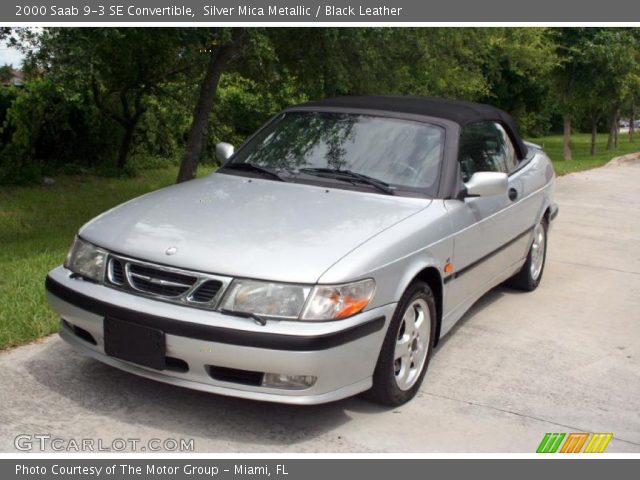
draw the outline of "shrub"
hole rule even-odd
[[[13,184],[24,184],[33,182],[38,179],[41,174],[41,166],[27,157],[24,152],[15,146],[10,144],[1,147],[0,152],[0,185]]]

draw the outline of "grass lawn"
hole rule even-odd
[[[129,199],[173,183],[177,175],[177,167],[143,171],[137,178],[103,178],[91,176],[60,176],[52,186],[0,187],[0,349],[24,343],[57,331],[58,320],[46,303],[44,292],[44,279],[49,270],[63,261],[74,235],[81,225],[100,213]],[[212,168],[200,168],[200,174],[210,173]]]
[[[46,304],[44,293],[44,281],[47,271],[62,262],[73,237],[81,225],[100,213],[131,198],[173,183],[177,174],[177,166],[161,169],[144,171],[137,178],[102,178],[91,176],[59,176],[54,186],[0,187],[0,349],[21,344],[57,331],[58,319]],[[621,135],[619,149],[612,152],[605,151],[606,135],[600,135],[598,145],[598,155],[589,156],[589,135],[580,134],[574,136],[574,160],[568,162],[562,161],[562,139],[559,135],[530,140],[544,146],[553,161],[558,175],[603,165],[613,157],[640,150],[640,141],[636,144],[628,143],[628,135]],[[210,173],[211,169],[201,168],[200,174]]]
[[[562,136],[557,135],[540,138],[536,138],[526,139],[534,143],[541,145],[552,160],[557,175],[562,175],[573,172],[585,170],[598,167],[605,164],[614,157],[623,155],[634,152],[640,151],[640,135],[636,134],[636,141],[633,143],[629,142],[629,136],[625,133],[621,133],[619,137],[619,145],[618,149],[611,151],[606,150],[608,134],[599,134],[597,140],[597,153],[594,155],[590,155],[590,142],[591,138],[590,134],[575,134],[572,136],[573,150],[573,160],[564,162],[562,152]]]

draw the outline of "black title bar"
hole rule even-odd
[[[387,0],[361,1],[337,0],[89,0],[9,0],[0,3],[0,18],[4,24],[21,23],[54,23],[99,22],[110,23],[151,22],[228,23],[232,22],[253,23],[278,22],[315,23],[345,22],[366,24],[388,22],[481,22],[485,23],[508,22],[589,22],[593,23],[620,22],[628,25],[640,21],[640,11],[635,0],[610,0],[606,2],[591,0],[576,2],[572,0],[449,0],[445,1]]]

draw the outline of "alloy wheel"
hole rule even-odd
[[[544,263],[545,251],[545,232],[543,223],[539,223],[534,230],[534,236],[531,251],[531,256],[530,271],[531,277],[535,282],[541,274]]]
[[[394,355],[394,370],[395,380],[398,388],[405,391],[410,389],[418,379],[424,366],[431,343],[431,318],[429,308],[425,300],[419,298],[410,303],[403,315],[397,334]]]

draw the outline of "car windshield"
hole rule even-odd
[[[317,180],[321,177],[332,181],[341,180],[345,186],[367,184],[372,187],[415,190],[431,195],[435,194],[443,150],[444,132],[441,127],[427,123],[367,115],[326,112],[290,112],[280,116],[257,134],[233,156],[228,166],[235,167],[242,163],[268,170],[284,178],[299,181],[311,178]],[[249,168],[235,169],[249,172]]]

